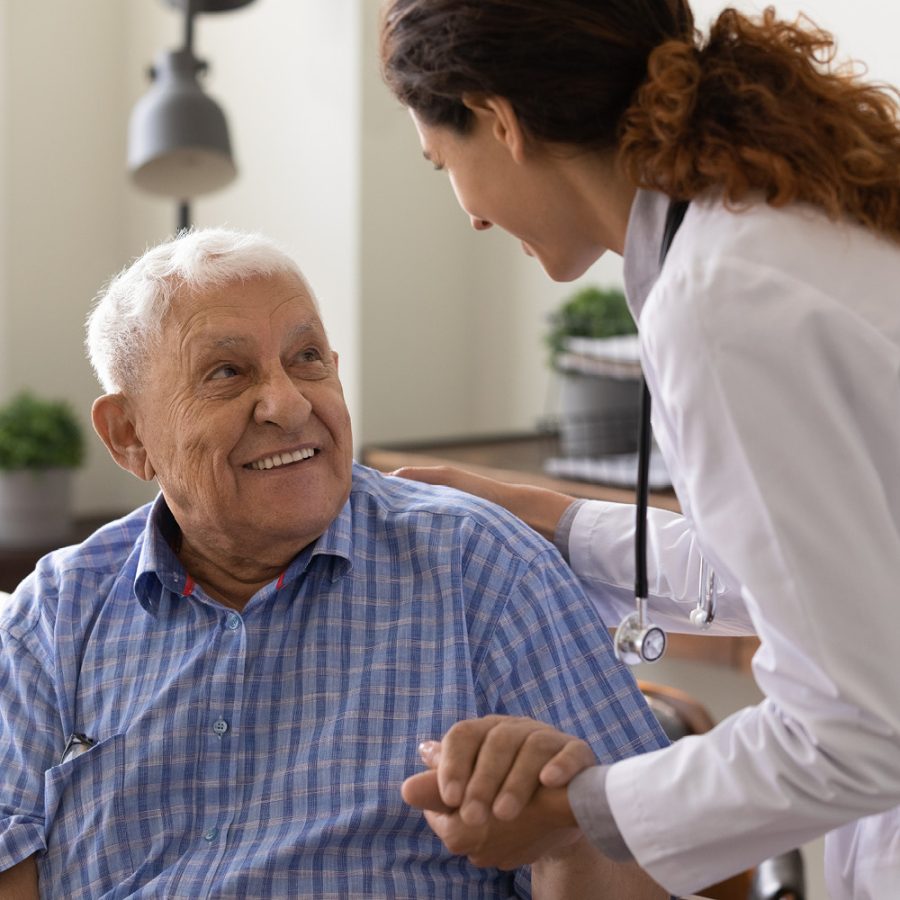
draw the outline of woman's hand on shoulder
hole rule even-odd
[[[517,516],[549,540],[553,540],[560,517],[573,500],[571,496],[531,485],[509,483],[449,466],[421,467],[408,466],[400,468],[390,473],[392,475],[431,484],[448,486],[475,495],[504,507]]]
[[[448,486],[483,498],[503,506],[503,500],[509,486],[497,480],[469,472],[455,467],[443,466],[404,466],[390,473],[395,476],[430,484]]]

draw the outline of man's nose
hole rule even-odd
[[[254,409],[254,420],[259,424],[273,424],[288,432],[297,432],[307,423],[313,407],[303,390],[302,383],[292,378],[282,369],[278,369],[266,377],[259,385],[257,399]]]
[[[470,216],[472,227],[477,231],[483,231],[489,229],[493,226],[492,222],[488,220],[474,216]]]

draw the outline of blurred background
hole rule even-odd
[[[554,388],[542,340],[547,314],[573,286],[552,284],[513,239],[497,231],[476,235],[455,203],[447,178],[425,163],[407,116],[380,81],[377,57],[378,0],[256,0],[240,9],[196,17],[194,48],[211,67],[200,83],[226,112],[239,176],[228,187],[197,199],[191,207],[193,223],[261,230],[281,242],[300,263],[320,296],[325,321],[337,350],[358,444],[530,430],[554,407]],[[176,48],[183,38],[183,13],[164,0],[0,0],[0,401],[24,387],[71,402],[87,428],[90,403],[99,391],[82,351],[82,325],[92,299],[105,281],[151,244],[169,236],[178,226],[174,202],[139,191],[126,172],[126,136],[130,111],[149,86],[146,70],[160,50]],[[872,76],[900,83],[896,36],[900,13],[876,0],[781,2],[785,16],[803,9],[838,36],[841,53],[868,61]],[[120,472],[91,435],[87,464],[76,473],[75,506],[78,513],[129,509],[153,495],[153,489]],[[604,257],[582,281],[607,285],[621,284],[621,260]],[[693,4],[702,28],[721,4],[710,0]]]

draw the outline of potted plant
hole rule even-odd
[[[640,371],[635,324],[622,289],[587,286],[567,297],[550,318],[550,327],[546,335],[551,365],[560,376],[560,437],[563,454],[572,457],[592,457],[632,452],[636,449],[640,398]]]
[[[551,328],[545,336],[554,358],[569,348],[570,339],[576,337],[597,339],[636,334],[637,329],[628,307],[624,292],[617,288],[601,288],[594,286],[587,286],[570,295],[550,317]]]
[[[71,473],[83,462],[84,442],[81,426],[66,402],[41,399],[26,391],[19,394],[0,408],[0,545],[14,547],[55,546],[64,541],[71,532]]]

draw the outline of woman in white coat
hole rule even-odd
[[[410,110],[426,157],[447,174],[475,229],[502,226],[558,281],[577,277],[607,249],[624,255],[626,293],[640,332],[642,361],[653,401],[653,428],[685,515],[651,511],[649,530],[650,619],[672,630],[689,630],[701,557],[715,569],[720,591],[713,633],[759,634],[753,672],[767,699],[701,736],[607,767],[596,766],[585,747],[535,722],[496,718],[460,723],[424,754],[432,769],[408,780],[404,791],[450,848],[485,864],[521,863],[585,837],[609,856],[635,859],[670,892],[690,892],[826,832],[826,876],[834,897],[885,898],[900,891],[900,619],[896,612],[900,571],[900,142],[895,92],[831,68],[831,38],[808,25],[780,23],[769,10],[757,21],[726,9],[703,40],[684,0],[393,0],[384,11],[381,52],[385,81]],[[454,484],[501,501],[560,544],[611,625],[632,607],[634,508],[476,480],[452,471],[401,473]],[[671,199],[691,202],[664,262],[659,263],[664,224]]]

